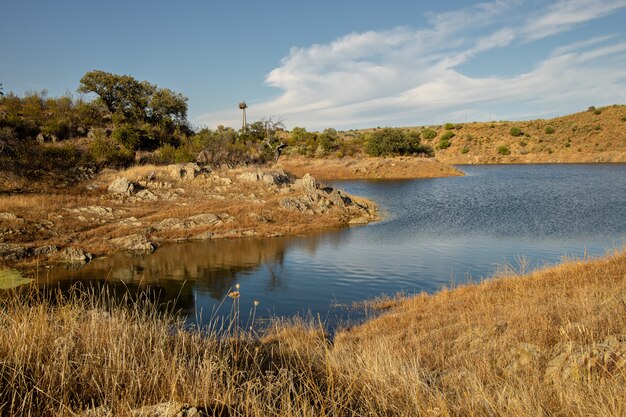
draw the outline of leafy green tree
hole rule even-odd
[[[139,81],[128,75],[119,75],[97,70],[86,73],[80,80],[79,92],[96,94],[112,115],[115,124],[148,122],[154,125],[171,125],[171,131],[177,126],[186,125],[187,109],[187,98],[180,94],[168,89],[162,89],[146,81]]]
[[[146,110],[150,101],[150,97],[155,92],[155,87],[146,81],[141,82],[128,75],[118,75],[98,70],[94,70],[86,73],[80,80],[79,92],[88,93],[96,93],[111,113],[122,117],[128,121],[133,121],[144,120],[146,117]]]
[[[147,109],[148,120],[154,123],[160,123],[164,121],[172,121],[180,126],[186,122],[187,112],[187,98],[181,94],[166,88],[162,89],[156,88],[150,97],[149,101],[149,105]]]

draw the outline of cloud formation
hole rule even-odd
[[[417,30],[401,26],[387,31],[375,31],[348,34],[330,43],[292,49],[279,65],[266,76],[266,84],[282,91],[278,98],[254,104],[248,113],[256,118],[273,116],[283,118],[288,127],[304,126],[310,129],[364,127],[382,125],[409,125],[439,123],[443,121],[484,120],[491,118],[523,118],[583,108],[588,105],[623,100],[626,95],[626,42],[613,34],[595,37],[556,47],[527,71],[503,76],[472,76],[464,74],[463,65],[472,62],[482,54],[502,48],[511,48],[571,30],[586,22],[606,16],[626,6],[626,0],[563,0],[527,14],[512,24],[506,17],[513,11],[521,14],[519,2],[502,0],[477,5],[457,11],[428,15],[429,27]],[[238,126],[237,114],[229,110],[205,115],[198,118],[199,124],[214,126],[218,124]]]

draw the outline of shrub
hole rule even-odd
[[[115,143],[109,139],[99,137],[92,141],[89,145],[88,150],[93,160],[99,164],[107,166],[114,166],[118,167],[130,165],[134,160],[134,153],[126,148]]]
[[[510,151],[507,146],[503,145],[500,145],[497,149],[498,154],[503,155],[510,155],[511,152]]]
[[[444,129],[447,130],[451,130],[455,128],[455,124],[451,123],[447,123],[444,125]]]
[[[621,119],[619,119],[623,122],[626,122],[626,117],[621,117]]]
[[[519,142],[519,145],[523,147],[526,147],[527,146],[527,142],[522,140],[522,141]]]
[[[132,151],[139,150],[149,150],[150,146],[150,138],[145,130],[134,126],[126,125],[122,125],[115,130],[112,134],[111,137],[127,149]]]
[[[430,154],[429,147],[420,146],[420,134],[414,131],[407,132],[400,129],[395,129],[386,127],[369,134],[365,147],[366,153],[373,156],[396,155],[400,155],[424,153]]]
[[[594,106],[589,106],[588,109],[588,111],[592,112],[596,111],[596,107]]]
[[[437,133],[435,130],[429,129],[423,129],[421,132],[421,138],[425,140],[430,140],[434,139],[437,135]]]
[[[455,135],[453,132],[449,131],[448,131],[444,133],[441,138],[443,140],[448,140],[452,139]]]
[[[593,112],[595,116],[596,115],[600,115],[602,112],[601,110],[597,109]]]
[[[522,130],[518,127],[511,127],[510,131],[509,131],[511,136],[517,137],[522,135],[523,134]]]
[[[465,154],[469,153],[470,149],[471,148],[465,147],[464,146],[461,150],[462,155],[463,154]]]
[[[553,129],[551,126],[546,126],[545,129],[545,133],[547,134],[551,134],[555,133],[554,127]]]

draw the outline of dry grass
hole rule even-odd
[[[471,163],[543,163],[626,162],[626,105],[602,107],[597,115],[595,111],[585,111],[552,119],[544,119],[514,122],[480,122],[459,124],[461,128],[452,130],[456,136],[450,141],[451,145],[448,149],[436,151],[436,157],[443,162],[456,164]],[[444,130],[443,126],[435,126],[439,136],[426,144],[437,145]],[[510,134],[511,127],[518,127],[523,131],[523,136],[515,137]],[[498,154],[498,148],[502,144],[512,152],[506,156]],[[545,133],[548,127],[554,129],[553,133]]]
[[[334,158],[311,158],[291,156],[279,159],[278,166],[298,176],[302,176],[307,173],[320,180],[327,179],[396,179],[419,178],[431,178],[464,175],[454,167],[442,163],[434,159],[410,157],[383,157],[377,158],[364,156],[356,158],[352,157]]]
[[[475,416],[582,415],[613,416],[626,415],[626,255],[623,251],[592,262],[572,262],[528,275],[508,277],[396,301],[388,314],[337,335],[331,343],[319,326],[296,320],[276,322],[261,335],[240,332],[231,321],[221,334],[214,329],[204,333],[184,328],[170,313],[160,314],[157,306],[141,295],[136,302],[129,297],[116,301],[106,295],[78,292],[68,297],[15,296],[2,298],[0,321],[0,414],[5,415],[78,415],[98,406],[102,416],[107,409],[114,415],[138,415],[140,407],[163,403],[190,403],[210,415],[297,416],[307,415],[334,416]],[[227,299],[225,307],[237,312],[237,300]]]

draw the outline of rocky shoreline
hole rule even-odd
[[[316,232],[326,229],[367,223],[378,219],[378,211],[374,203],[319,184],[309,173],[299,179],[280,169],[260,167],[211,169],[191,163],[166,166],[139,166],[123,171],[106,170],[71,187],[47,193],[16,194],[0,197],[0,263],[7,267],[24,267],[64,262],[78,264],[89,262],[92,258],[123,250],[152,252],[165,242],[248,237],[268,237]]]

